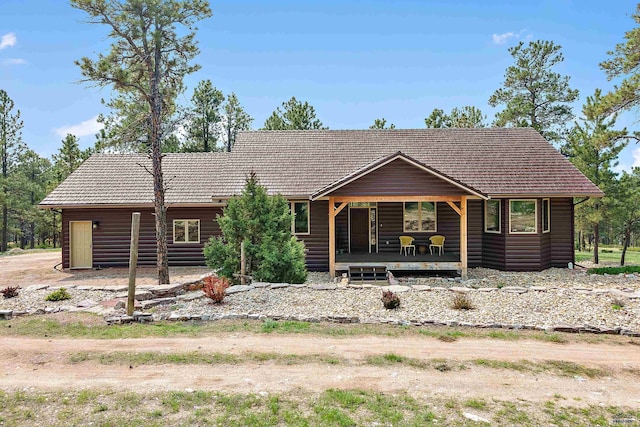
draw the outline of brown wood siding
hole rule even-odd
[[[460,219],[458,214],[445,203],[437,203],[437,232],[403,232],[403,203],[378,203],[379,219],[378,226],[379,248],[378,252],[385,253],[400,252],[399,236],[404,235],[409,235],[415,238],[415,245],[429,245],[429,237],[433,235],[445,235],[445,253],[459,253],[460,245]]]
[[[550,233],[550,266],[562,268],[566,268],[569,262],[574,262],[574,244],[573,223],[574,219],[573,208],[573,200],[570,198],[560,198],[558,199],[551,199],[551,211],[550,218],[551,222]]]
[[[471,200],[467,202],[468,215],[467,220],[467,245],[468,255],[467,259],[469,268],[478,267],[482,266],[483,256],[482,250],[483,242],[483,202],[478,200]]]
[[[482,263],[484,267],[501,270],[505,270],[505,236],[508,231],[508,200],[501,200],[500,211],[501,209],[501,232],[500,234],[484,232],[484,202],[481,202],[481,209],[482,217],[480,225],[483,233],[482,240]]]
[[[335,221],[336,229],[336,249],[341,249],[345,251],[343,252],[348,252],[349,246],[349,208],[345,206],[336,217]]]
[[[378,252],[383,253],[399,253],[400,247],[399,236],[404,234],[402,230],[403,228],[403,203],[378,203]]]
[[[310,202],[310,235],[299,236],[300,240],[304,241],[306,248],[306,263],[308,271],[328,271],[329,267],[329,258],[328,253],[329,249],[328,240],[329,233],[328,224],[328,201],[318,201],[314,202]]]
[[[169,208],[167,212],[168,230],[168,241],[169,265],[175,266],[198,265],[205,265],[202,249],[211,236],[218,236],[221,234],[219,226],[216,219],[217,215],[222,215],[223,210],[219,207],[203,208]],[[195,244],[173,243],[173,219],[200,219],[200,244]],[[155,244],[153,247],[155,253]]]
[[[510,271],[539,271],[546,268],[543,264],[541,207],[541,199],[535,199],[537,204],[538,222],[538,229],[536,234],[510,234],[508,229],[509,201],[506,199],[505,210],[505,223],[507,232],[505,236],[505,270]]]
[[[68,225],[69,221],[99,221],[99,226],[93,230],[93,267],[128,266],[129,256],[131,214],[136,211],[141,213],[138,266],[152,266],[156,264],[155,224],[152,209],[65,209],[62,214],[63,222],[63,268],[69,268],[69,234]],[[203,245],[211,236],[221,234],[215,217],[223,211],[218,206],[210,208],[169,208],[167,212],[167,229],[169,266],[204,265],[204,258],[202,252]],[[173,244],[173,219],[200,219],[200,244]]]
[[[394,195],[398,196],[411,195],[466,195],[468,192],[421,169],[402,160],[398,159],[332,192],[331,196],[375,196]]]

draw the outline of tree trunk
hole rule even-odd
[[[161,47],[157,42],[154,51],[153,74],[150,81],[151,101],[151,156],[153,172],[155,221],[156,229],[157,263],[158,284],[170,284],[168,261],[166,207],[165,204],[165,192],[162,169],[161,137],[162,103],[162,95],[160,91],[159,84],[161,73]],[[162,29],[158,27],[158,32]]]
[[[30,224],[30,248],[33,249],[35,248],[35,223],[33,220]]]
[[[2,223],[2,240],[1,245],[0,252],[6,252],[8,248],[8,208],[6,204],[3,206]]]
[[[599,264],[599,224],[595,223],[597,224],[594,224],[594,242],[593,246],[594,250],[593,261],[595,264]]]
[[[630,242],[631,236],[631,227],[627,226],[625,229],[623,248],[622,250],[621,257],[620,266],[624,266],[625,264],[625,260],[626,252]]]

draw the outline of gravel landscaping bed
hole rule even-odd
[[[438,277],[400,277],[388,283],[330,283],[327,273],[311,273],[305,285],[255,283],[246,287],[236,286],[230,288],[223,304],[213,304],[199,291],[185,292],[186,285],[174,285],[168,288],[146,286],[137,288],[138,310],[148,313],[143,318],[182,320],[194,319],[211,320],[227,318],[280,319],[345,322],[411,324],[415,325],[442,324],[456,326],[519,328],[577,332],[584,331],[640,335],[640,275],[589,275],[577,270],[551,269],[538,273],[509,273],[479,268],[470,271],[470,280],[463,282],[456,278]],[[101,314],[115,322],[133,320],[124,318],[123,304],[116,305],[117,299],[126,300],[125,288],[80,286],[68,289],[73,299],[57,302],[46,302],[45,297],[55,288],[44,285],[34,285],[20,290],[19,297],[0,300],[0,310],[16,315],[73,310],[86,310]],[[395,291],[401,298],[401,306],[393,310],[384,309],[380,299],[383,289]],[[451,307],[455,294],[465,294],[475,307],[470,310],[456,310]]]

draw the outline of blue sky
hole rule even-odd
[[[187,78],[188,91],[180,98],[185,104],[198,81],[209,78],[223,93],[236,92],[245,109],[255,118],[254,128],[259,128],[275,108],[292,96],[311,102],[323,123],[333,129],[367,128],[376,118],[384,117],[399,128],[424,128],[424,118],[436,107],[446,111],[456,106],[475,105],[492,118],[496,110],[488,106],[487,99],[502,83],[505,69],[513,62],[506,49],[522,40],[552,40],[563,47],[565,61],[557,70],[571,77],[571,86],[580,90],[581,99],[573,109],[578,115],[583,101],[598,87],[608,91],[612,86],[598,65],[634,25],[630,16],[636,7],[633,1],[550,0],[538,1],[426,1],[241,1],[211,1],[214,17],[200,23],[198,37],[201,52],[196,61],[203,69]],[[63,0],[0,0],[0,85],[16,103],[24,121],[23,137],[28,146],[47,157],[57,150],[66,131],[79,135],[82,147],[93,146],[97,114],[107,112],[99,101],[110,93],[78,82],[81,77],[74,60],[107,50],[106,28],[83,23],[84,16]],[[633,143],[621,155],[621,167],[640,166],[640,145]],[[618,122],[632,130],[640,130],[636,111],[623,115]]]

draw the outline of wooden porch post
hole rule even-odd
[[[467,260],[468,256],[467,251],[467,197],[462,195],[460,205],[460,249],[461,271],[461,276],[462,280],[467,280],[468,278],[467,270],[468,266]]]
[[[332,281],[335,276],[335,255],[336,251],[335,244],[335,205],[334,198],[330,196],[329,201],[328,215],[329,227],[329,271],[331,279]]]

